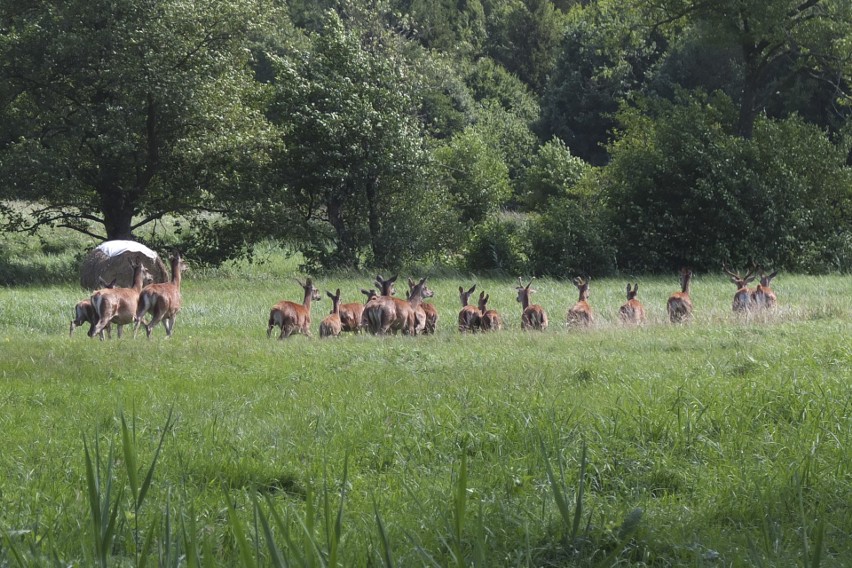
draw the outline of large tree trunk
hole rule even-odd
[[[387,265],[386,260],[387,246],[381,237],[381,226],[379,218],[378,195],[378,191],[379,181],[377,177],[373,177],[367,183],[366,191],[368,206],[368,225],[371,243],[371,247],[376,264],[380,266]]]
[[[337,235],[336,242],[337,249],[334,261],[336,267],[345,268],[358,268],[358,263],[356,253],[357,247],[351,232],[346,224],[343,213],[343,205],[339,198],[332,196],[327,199],[327,208],[328,218]]]
[[[100,191],[101,199],[101,206],[107,238],[109,240],[123,239],[132,240],[132,220],[135,213],[135,204],[129,200],[120,189],[114,187]]]

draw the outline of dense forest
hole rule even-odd
[[[273,238],[302,253],[308,270],[422,265],[560,276],[669,271],[684,264],[703,271],[755,262],[778,269],[811,272],[852,271],[852,3],[845,0],[72,0],[0,3],[0,222],[6,231],[36,231],[43,226],[61,226],[100,238],[158,239],[157,222],[175,218],[180,244],[195,259],[212,263],[251,253],[253,244]]]

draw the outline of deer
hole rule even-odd
[[[136,337],[139,327],[144,324],[147,338],[150,339],[152,330],[162,321],[165,328],[167,339],[172,336],[176,315],[180,312],[182,302],[181,289],[182,272],[188,268],[179,251],[175,250],[171,258],[171,278],[170,282],[150,284],[144,287],[140,294],[135,316],[134,337]],[[153,316],[146,325],[143,321],[143,317],[149,313]]]
[[[312,278],[307,278],[304,283],[296,278],[296,282],[304,289],[303,304],[287,301],[281,301],[274,305],[271,310],[268,322],[267,337],[270,338],[274,326],[280,326],[279,340],[284,340],[294,333],[299,333],[308,337],[313,337],[310,331],[311,319],[311,302],[321,300],[319,290],[313,286]]]
[[[88,322],[90,325],[89,331],[91,331],[98,322],[98,316],[91,302],[91,297],[78,302],[75,306],[74,311],[75,318],[70,323],[69,337],[73,335],[75,328],[79,327]],[[106,283],[101,276],[98,276],[98,281],[100,285],[100,289],[111,289],[115,287],[117,279],[113,279],[110,283]],[[108,324],[105,328],[108,337],[111,338],[111,324]],[[98,337],[102,340],[104,339],[103,329]]]
[[[755,291],[749,289],[748,284],[755,279],[758,268],[755,264],[744,277],[732,271],[723,263],[723,272],[729,276],[732,283],[737,287],[732,304],[732,311],[736,313],[748,312],[754,305],[753,298]]]
[[[333,295],[330,291],[326,291],[327,296],[332,300],[332,310],[328,316],[321,321],[319,329],[321,338],[332,337],[336,337],[340,335],[342,328],[342,324],[340,314],[340,290],[339,287]]]
[[[122,288],[118,287],[101,289],[94,292],[91,298],[91,303],[97,316],[97,323],[91,327],[88,333],[89,337],[98,336],[103,341],[103,330],[114,323],[118,326],[118,338],[122,338],[123,325],[133,324],[140,295],[144,286],[153,280],[152,276],[141,262],[130,260],[130,266],[133,272],[132,284],[131,288]]]
[[[490,299],[490,295],[486,295],[484,291],[481,291],[478,302],[478,308],[481,314],[480,321],[480,329],[483,331],[497,331],[502,330],[503,324],[498,312],[492,309],[487,309],[487,303]]]
[[[589,292],[590,277],[583,278],[579,277],[575,277],[572,281],[579,292],[579,300],[567,311],[567,324],[569,327],[588,326],[592,325],[594,320],[592,309],[588,302]]]
[[[517,300],[522,306],[522,312],[521,327],[523,331],[532,330],[546,330],[548,325],[548,317],[546,312],[540,305],[534,304],[530,305],[530,295],[536,292],[536,290],[529,288],[536,277],[532,277],[529,283],[525,287],[522,283],[521,277],[519,275],[516,289],[518,293]]]
[[[432,303],[420,303],[420,308],[423,312],[423,315],[425,319],[422,333],[427,334],[434,334],[437,328],[438,314],[436,308]],[[409,295],[416,284],[410,277],[408,279]]]
[[[475,292],[476,283],[471,288],[466,291],[461,285],[459,288],[459,297],[461,302],[462,308],[458,316],[458,329],[460,333],[475,332],[480,330],[481,320],[481,314],[478,308],[469,304],[470,296]]]
[[[363,307],[361,319],[361,328],[366,329],[374,334],[380,334],[383,327],[384,309],[385,304],[389,302],[392,304],[392,297],[395,293],[394,282],[398,279],[396,275],[386,281],[381,275],[377,275],[376,280],[374,283],[379,291],[378,295],[368,296],[368,300]]]
[[[370,329],[374,334],[385,335],[392,330],[395,334],[398,330],[408,335],[416,335],[416,311],[423,298],[433,297],[433,293],[426,285],[427,278],[424,277],[414,286],[407,301],[389,296],[382,296],[375,298],[365,305],[364,318],[368,319]],[[390,282],[390,286],[382,286],[383,292],[392,293],[392,285],[396,278],[396,276],[389,281],[384,281],[384,285]],[[381,282],[380,278],[377,283]]]
[[[362,328],[362,316],[365,305],[374,297],[377,295],[374,289],[369,290],[361,289],[360,292],[366,296],[366,300],[364,304],[358,302],[342,304],[339,305],[339,312],[341,323],[341,330],[345,332],[351,332],[358,333]]]
[[[770,275],[766,275],[761,268],[760,273],[760,280],[756,288],[752,293],[752,302],[758,309],[772,309],[776,306],[777,298],[770,285],[772,280],[777,276],[777,271],[773,271]]]
[[[689,294],[689,286],[692,275],[692,271],[686,268],[681,268],[680,273],[681,292],[676,292],[671,295],[667,302],[667,309],[670,321],[673,323],[682,323],[691,319],[693,307]]]
[[[635,283],[631,291],[631,285],[628,281],[626,291],[627,301],[619,308],[619,317],[623,324],[634,324],[639,325],[644,324],[646,319],[645,310],[641,302],[636,299],[638,291],[638,283]]]

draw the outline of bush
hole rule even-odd
[[[529,270],[529,259],[530,247],[528,237],[528,219],[520,214],[508,214],[504,213],[491,218],[477,227],[473,233],[465,260],[466,267],[473,271],[499,271],[506,274],[513,275],[526,274]]]

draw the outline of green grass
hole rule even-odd
[[[733,286],[721,275],[698,275],[693,283],[695,322],[678,327],[665,323],[665,298],[678,287],[676,277],[640,279],[639,297],[648,309],[649,324],[639,330],[620,326],[616,317],[627,280],[592,280],[590,300],[598,320],[593,330],[572,332],[562,325],[577,292],[568,281],[537,280],[535,300],[549,311],[552,326],[546,333],[522,333],[513,280],[445,274],[430,280],[441,319],[434,338],[349,336],[320,341],[317,326],[331,304],[326,300],[312,307],[314,338],[265,339],[267,312],[278,299],[300,299],[295,262],[270,247],[267,263],[187,272],[184,283],[184,305],[170,341],[160,326],[152,339],[90,340],[82,329],[67,337],[73,305],[86,294],[74,284],[0,288],[0,561],[3,565],[106,564],[112,565],[409,566],[607,566],[619,563],[661,566],[845,566],[852,560],[850,405],[852,398],[851,278],[780,275],[773,283],[780,305],[774,314],[747,319],[730,313]],[[503,334],[460,336],[455,329],[459,285],[483,287],[508,324]],[[356,301],[374,274],[344,274],[318,278],[321,290],[341,287],[344,301]],[[138,498],[149,470],[153,472],[143,499]]]

